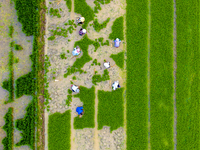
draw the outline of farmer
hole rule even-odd
[[[84,113],[83,108],[83,106],[79,107],[78,108],[77,106],[76,111],[78,114],[80,119],[82,117]]]
[[[119,38],[116,38],[116,40],[114,40],[114,45],[117,49],[118,48],[121,41]]]
[[[85,20],[85,18],[83,17],[79,17],[77,20],[78,24],[83,24]]]
[[[112,85],[113,90],[117,90],[115,89],[120,88],[119,82],[117,81],[115,81]]]
[[[86,34],[86,29],[81,28],[79,32],[80,37],[81,36],[85,34]]]
[[[74,85],[71,85],[71,90],[74,92],[79,93],[79,91],[80,91],[78,86]]]
[[[75,46],[77,47],[73,49],[75,50],[72,51],[72,55],[74,56],[78,56],[81,52],[81,50],[79,46]]]
[[[110,68],[110,62],[106,62],[108,61],[104,62],[104,66],[106,69]]]

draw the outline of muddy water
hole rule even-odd
[[[32,45],[33,37],[31,36],[27,37],[22,31],[21,29],[21,25],[17,20],[16,10],[14,9],[14,5],[10,4],[10,0],[0,0],[1,5],[0,10],[0,43],[1,47],[0,48],[0,83],[2,84],[3,81],[9,78],[8,75],[9,75],[8,64],[8,54],[10,50],[9,43],[13,40],[14,40],[16,44],[20,44],[23,48],[23,50],[21,51],[14,51],[14,56],[18,58],[19,58],[19,60],[18,64],[14,64],[14,79],[16,79],[22,75],[27,74],[30,70],[31,72],[31,61],[28,56],[32,53]],[[4,103],[8,98],[8,91],[4,90],[0,85],[0,126],[2,127],[5,123],[3,118],[7,111],[9,107],[13,107],[14,108],[13,113],[14,121],[17,119],[23,118],[25,113],[26,113],[25,109],[30,102],[32,98],[31,96],[22,96],[21,98],[17,99],[12,103],[8,104],[4,104]],[[16,144],[21,138],[20,131],[14,129],[14,143]],[[14,28],[13,39],[11,39],[8,35],[9,28],[8,28],[11,24],[12,23]],[[19,147],[14,147],[14,150],[27,150],[31,149],[27,146],[23,146]],[[6,136],[5,132],[1,127],[0,130],[0,141]],[[1,142],[0,143],[0,149],[3,149],[3,146]]]

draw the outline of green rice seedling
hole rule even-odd
[[[9,37],[12,38],[13,36],[14,28],[11,24],[11,26],[9,26]]]
[[[87,4],[85,0],[75,0],[74,3],[74,12],[78,14],[79,14],[85,18],[85,21],[83,25],[82,24],[82,28],[87,28],[89,22],[93,20],[94,18],[94,13],[91,7]]]
[[[27,36],[34,35],[38,35],[38,30],[37,32],[39,25],[38,23],[40,15],[39,14],[40,5],[40,1],[33,0],[29,1],[25,0],[15,0],[15,9],[17,10],[18,20],[21,24],[22,22],[22,30]]]
[[[68,89],[68,94],[72,94],[72,90],[70,89]]]
[[[50,15],[54,16],[58,16],[56,17],[61,18],[61,16],[58,9],[56,9],[50,8],[50,12],[49,10]]]
[[[122,16],[118,18],[113,22],[112,31],[113,32],[109,34],[109,39],[113,40],[117,38],[120,38],[118,39],[122,40],[124,39],[124,35],[123,31],[124,29],[123,24],[124,20],[123,22],[123,17]]]
[[[67,50],[67,54],[68,53],[71,51]]]
[[[199,117],[200,113],[199,106],[199,101],[200,97],[199,88],[200,79],[199,77],[200,73],[199,72],[200,65],[199,61],[200,59],[199,48],[200,50],[199,41],[199,13],[200,9],[199,5],[199,1],[190,0],[192,1],[176,1],[176,13],[177,17],[176,18],[177,44],[176,48],[177,52],[177,56],[176,63],[177,61],[176,84],[176,96],[177,118],[177,149],[193,149],[195,150],[200,149],[200,143],[198,139],[200,138],[199,132],[200,132],[199,125],[200,127]]]
[[[34,98],[31,103],[30,103],[26,109],[26,113],[24,117],[25,118],[17,119],[17,120],[15,124],[16,128],[20,131],[22,131],[22,137],[18,143],[16,143],[16,146],[29,145],[31,149],[33,149],[35,144],[35,128],[36,116],[35,112],[36,106],[36,101]]]
[[[94,59],[93,62],[93,64],[97,65],[97,59]]]
[[[151,0],[151,16],[150,49],[150,106],[151,104],[150,112],[150,116],[151,127],[150,132],[151,136],[150,140],[152,149],[174,149],[174,143],[173,139],[174,135],[173,130],[174,117],[173,96],[174,92],[173,87],[174,83],[173,78],[173,31],[174,24],[173,26],[174,18],[173,19],[174,11],[174,7],[173,0],[169,1],[163,1],[161,2],[157,0]],[[164,16],[160,15],[161,11]]]
[[[2,142],[3,146],[3,149],[6,150],[11,150],[13,149],[14,141],[13,134],[14,136],[14,131],[13,116],[13,109],[11,106],[9,109],[8,107],[8,112],[6,113],[4,117],[5,123],[4,127],[3,125],[3,130],[5,131],[7,136],[3,138]]]
[[[117,54],[111,54],[110,58],[112,58],[115,62],[118,67],[122,69],[124,68],[124,52],[121,52]]]
[[[94,74],[92,78],[92,82],[94,85],[98,85],[95,83],[104,81],[109,80],[110,80],[109,73],[107,69],[106,70],[105,68],[104,73],[101,77],[101,75],[97,75],[97,73],[96,75],[97,71],[95,71],[95,76]]]
[[[11,41],[13,42],[10,42],[10,46],[11,48],[15,46],[15,41]]]
[[[127,5],[126,10],[126,24],[127,28],[126,31],[127,53],[127,61],[126,65],[127,67],[126,96],[126,115],[127,125],[126,123],[127,128],[126,133],[127,137],[126,146],[127,144],[126,150],[148,150],[148,97],[147,86],[148,88],[147,80],[148,64],[147,66],[148,54],[148,16],[149,12],[148,7],[148,0],[126,0]],[[118,35],[114,36],[113,35],[113,39],[117,37],[122,38]],[[120,22],[122,29],[122,24]]]
[[[71,111],[69,110],[64,113],[58,113],[58,112],[53,114],[49,116],[48,131],[48,149],[51,150],[55,150],[55,148],[61,150],[69,150],[71,146],[70,144],[71,128],[70,119],[71,121]]]
[[[14,58],[14,63],[18,63],[19,62],[19,58]]]
[[[73,76],[72,79],[75,80],[76,80],[76,76]]]
[[[51,36],[47,39],[50,40],[54,40],[56,38],[53,34],[53,36]]]
[[[98,23],[98,19],[95,19],[93,25],[94,28],[98,33],[101,29],[106,28],[107,24],[110,20],[110,18],[108,18],[101,24]]]
[[[74,119],[74,129],[92,128],[94,128],[95,124],[94,126],[95,104],[95,89],[94,85],[93,87],[89,89],[85,87],[81,86],[80,87],[80,93],[76,95],[75,96],[75,97],[79,97],[81,101],[82,103],[83,101],[83,104],[84,114],[82,118],[77,117],[75,118]]]
[[[23,47],[21,45],[17,44],[15,44],[15,50],[23,50]]]
[[[104,127],[102,126],[110,126],[110,131],[116,130],[117,128],[125,126],[124,125],[124,106],[123,93],[124,89],[122,88],[121,88],[111,92],[105,91],[98,91],[98,114],[97,118],[98,122],[98,130],[100,130]]]
[[[60,56],[61,59],[67,59],[67,56],[66,58],[65,53],[61,53]]]
[[[63,0],[66,1],[66,4],[69,10],[69,12],[71,12],[72,2],[72,0]]]

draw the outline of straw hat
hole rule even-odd
[[[80,19],[81,22],[84,22],[85,20],[84,16],[83,18],[82,16]]]
[[[84,29],[81,31],[85,34],[86,33],[86,29]]]

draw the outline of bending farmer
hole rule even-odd
[[[81,36],[85,34],[86,34],[86,29],[81,28],[79,32],[80,37]]]
[[[114,40],[114,45],[117,49],[118,48],[121,41],[121,40],[117,38],[118,39]]]
[[[78,46],[75,48],[74,49],[72,52],[73,57],[74,56],[78,56],[81,52],[81,48],[80,50],[79,46]]]
[[[110,62],[106,62],[108,61],[104,62],[104,66],[106,69],[110,68]]]
[[[78,86],[74,85],[71,85],[71,90],[74,92],[79,93],[79,91],[80,91]]]
[[[117,81],[115,81],[112,85],[112,89],[115,90],[118,88],[120,88],[119,82]]]
[[[85,20],[85,18],[83,17],[79,17],[77,20],[78,24],[83,24]]]
[[[82,107],[77,107],[76,110],[77,114],[78,113],[80,119],[82,117],[84,113],[83,109],[83,105]]]

